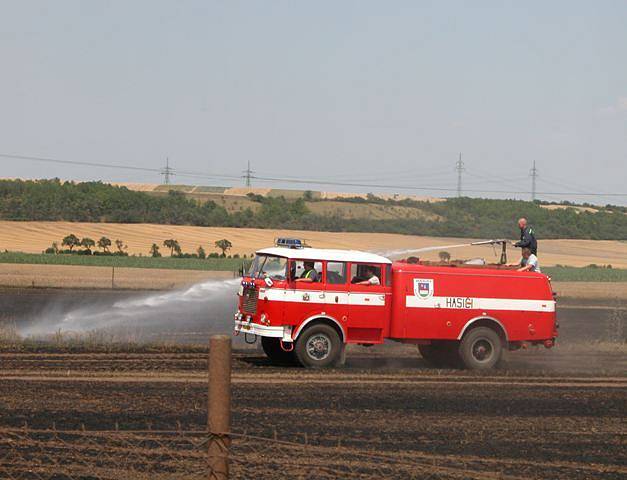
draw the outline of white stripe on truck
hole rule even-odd
[[[497,310],[518,311],[555,312],[555,301],[549,300],[538,300],[495,298],[461,297],[434,297],[423,298],[413,295],[406,295],[406,307],[413,308],[418,308],[468,310]]]
[[[260,290],[258,299],[262,300],[266,298],[270,301],[295,302],[298,303],[311,303],[347,305],[372,306],[385,306],[385,293],[338,292],[314,290],[295,290],[270,288]]]
[[[414,295],[406,295],[406,307],[411,308],[449,309],[462,310],[484,310],[554,312],[556,303],[552,300],[537,300],[498,298],[461,297],[446,297],[448,296],[422,298]],[[298,290],[269,288],[260,290],[259,297],[262,301],[265,297],[270,301],[278,301],[296,303],[308,303],[365,306],[385,306],[386,295],[382,293],[335,292],[318,290]]]

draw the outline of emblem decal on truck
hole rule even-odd
[[[414,295],[420,298],[426,299],[432,297],[434,292],[434,279],[422,279],[416,278],[413,279],[414,287]]]

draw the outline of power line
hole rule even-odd
[[[552,180],[547,179],[546,175],[544,175],[540,180],[545,183],[546,183],[563,188],[570,188],[574,190],[575,192],[580,193],[592,193],[587,190],[573,183],[571,183],[567,185],[563,182]]]
[[[243,171],[243,178],[245,179],[245,183],[246,187],[251,187],[251,179],[254,178],[253,175],[255,172],[252,171],[250,165],[250,159],[247,163],[247,169]]]
[[[576,198],[581,195],[589,195],[594,192],[588,190],[582,189],[579,185],[575,184],[567,185],[562,182],[549,180],[544,176],[540,178],[541,182],[545,183],[562,188],[571,188],[575,191],[571,195]],[[603,199],[609,203],[613,200],[611,196],[607,196],[602,193],[597,194],[597,198]]]
[[[250,169],[250,179],[264,182],[279,182],[306,185],[321,185],[344,186],[372,188],[383,188],[412,191],[430,191],[455,192],[456,188],[444,187],[387,184],[379,183],[342,182],[327,180],[307,180],[277,176],[258,176]],[[0,157],[5,158],[46,162],[73,165],[89,166],[129,170],[161,173],[163,169],[91,162],[62,160],[50,158],[5,154],[0,153]],[[184,171],[176,170],[177,176],[205,179],[227,179],[232,180],[241,179],[242,176],[192,171]],[[536,195],[561,195],[607,197],[627,197],[627,193],[602,193],[563,191],[537,192]],[[502,190],[466,189],[464,191],[470,193],[531,194],[529,191]]]
[[[4,154],[0,153],[0,157],[3,158],[43,162],[79,166],[89,166],[103,168],[107,168],[138,171],[153,172],[161,174],[163,172],[163,168],[140,167],[115,164],[107,164],[94,162],[78,161],[64,160],[53,158],[29,156],[8,154]],[[199,178],[238,179],[242,177],[234,175],[215,174],[203,172],[187,171],[179,171],[177,171],[177,176],[189,176]]]
[[[523,177],[515,177],[507,179],[503,177],[493,176],[492,175],[488,176],[480,174],[475,173],[470,171],[466,171],[467,175],[481,179],[481,181],[491,183],[495,183],[501,185],[510,186],[516,189],[519,188],[518,181],[525,180],[527,179],[527,176]],[[469,182],[464,182],[467,184]]]
[[[160,173],[161,169],[150,168],[146,167],[136,167],[124,165],[107,164],[92,162],[76,161],[64,160],[49,158],[18,155],[6,154],[0,154],[0,157],[19,160],[26,160],[43,162],[63,164],[69,165],[88,166],[107,168],[114,168],[139,171],[147,171]]]
[[[459,158],[456,164],[455,168],[457,172],[457,197],[461,197],[462,189],[462,173],[464,170],[464,165],[462,159],[462,155],[460,151],[459,156]]]
[[[518,185],[517,181],[518,182],[528,178],[528,174],[525,174],[525,176],[517,177],[505,177],[493,174],[493,173],[473,166],[472,171],[476,173],[466,172],[470,175],[481,177],[488,179],[493,179],[490,181],[505,182],[516,183],[517,189]]]
[[[532,168],[530,171],[531,181],[532,179],[531,188],[531,197],[532,201],[536,201],[536,180],[538,176],[538,173],[535,160],[534,159]]]
[[[367,183],[344,182],[301,180],[288,179],[279,177],[269,177],[253,176],[252,178],[262,181],[278,181],[286,183],[322,185],[347,186],[383,188],[427,191],[431,190],[436,191],[443,191],[452,192],[457,190],[453,188],[433,187],[427,186],[421,187],[405,185],[375,184]],[[464,192],[477,193],[493,193],[516,194],[529,194],[529,191],[495,190],[469,189],[465,189]],[[627,197],[627,193],[607,193],[601,194],[593,193],[589,193],[590,196],[606,196]],[[556,195],[573,195],[576,193],[570,192],[537,192],[537,194]]]
[[[390,172],[383,171],[374,173],[359,173],[354,171],[351,173],[335,173],[331,176],[306,176],[310,180],[326,180],[331,179],[336,180],[379,181],[385,178],[394,179],[399,178],[403,179],[428,178],[446,176],[451,176],[451,172],[449,168],[436,170],[419,170],[412,168],[413,169]],[[264,172],[264,175],[273,176],[279,176],[283,178],[299,179],[303,176],[297,176],[280,173],[268,172]]]
[[[166,157],[166,165],[164,169],[163,169],[161,173],[164,177],[164,184],[169,186],[170,182],[170,177],[175,175],[173,170],[169,165],[169,157]]]

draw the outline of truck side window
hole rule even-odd
[[[386,283],[385,281],[386,286],[391,287],[392,285],[392,268],[391,264],[387,264],[385,268],[386,268]]]
[[[346,264],[343,262],[327,262],[327,284],[333,284],[338,285],[346,283]]]
[[[294,260],[290,264],[290,280],[292,281],[297,279],[306,277],[307,275],[306,264],[313,263],[314,265],[314,269],[316,273],[313,278],[314,283],[321,282],[322,280],[322,262],[316,261],[317,262],[312,261]]]
[[[377,264],[360,264],[352,263],[351,266],[351,283],[354,284],[371,280],[370,284],[375,285],[380,285],[381,277],[381,266]],[[372,280],[372,276],[377,277],[376,278],[376,281]],[[371,276],[370,272],[373,274]]]

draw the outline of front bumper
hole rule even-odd
[[[285,342],[292,342],[292,326],[269,326],[261,325],[256,323],[238,320],[235,320],[234,333],[239,334],[239,333],[252,334],[265,337],[281,338]]]

